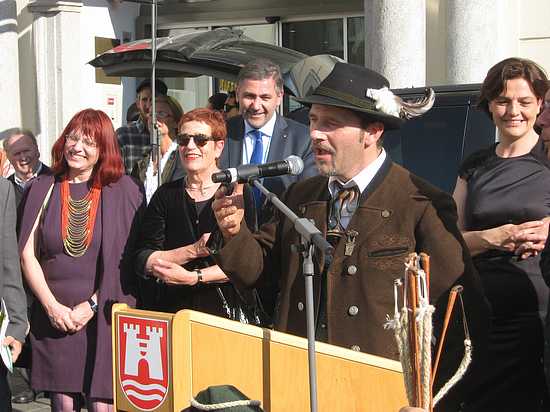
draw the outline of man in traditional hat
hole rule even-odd
[[[434,331],[439,336],[449,291],[454,284],[464,285],[463,296],[470,335],[474,348],[474,362],[469,373],[474,376],[482,355],[488,321],[488,308],[481,289],[481,285],[457,226],[456,206],[450,196],[391,161],[381,144],[384,130],[399,128],[403,121],[428,109],[433,99],[432,93],[422,102],[407,104],[390,92],[388,80],[367,68],[336,61],[316,55],[296,66],[291,74],[297,83],[309,88],[298,101],[311,106],[309,117],[313,153],[321,175],[294,184],[286,192],[284,201],[297,215],[311,219],[336,249],[329,262],[317,253],[315,257],[316,274],[314,278],[316,326],[316,339],[366,353],[397,359],[397,349],[392,332],[382,329],[388,315],[394,312],[393,285],[395,279],[402,276],[405,257],[412,252],[425,252],[431,256],[431,302],[436,306]],[[279,214],[253,235],[242,223],[241,188],[237,187],[231,196],[224,196],[221,189],[213,205],[221,235],[213,235],[209,243],[215,260],[232,281],[241,286],[253,286],[267,278],[276,279],[280,289],[275,321],[275,329],[300,336],[306,336],[305,290],[300,254],[293,252],[292,246],[300,243],[300,237],[289,220]],[[464,353],[464,331],[459,311],[455,311],[456,319],[451,323],[444,354],[435,385],[437,391],[454,373]],[[469,401],[465,385],[459,385],[440,402],[440,410],[457,410]]]

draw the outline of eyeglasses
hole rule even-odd
[[[71,134],[66,137],[66,143],[68,143],[71,145],[76,145],[79,141],[82,142],[83,146],[90,148],[95,148],[97,147],[97,143],[93,138],[86,136],[83,137],[81,136]]]
[[[234,108],[235,108],[239,107],[237,105],[225,104],[224,107],[224,111],[228,112],[229,111]]]
[[[197,146],[201,147],[205,146],[209,141],[214,141],[218,140],[211,136],[207,136],[203,134],[179,134],[176,138],[177,144],[180,146],[187,146],[189,143],[192,137],[194,142]]]

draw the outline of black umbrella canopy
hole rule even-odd
[[[257,41],[245,36],[241,30],[222,28],[210,31],[166,37],[157,39],[157,55],[156,72],[158,77],[196,77],[202,75],[207,75],[222,79],[235,80],[240,69],[251,60],[259,58],[267,58],[279,65],[284,76],[292,70],[293,65],[308,55],[289,49]],[[88,63],[97,68],[103,68],[106,74],[114,76],[147,77],[151,76],[151,39],[143,39],[116,47],[98,56]]]

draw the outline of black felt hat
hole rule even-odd
[[[382,122],[389,129],[398,129],[406,120],[400,116],[400,109],[399,100],[389,89],[389,81],[379,73],[361,66],[347,63],[333,56],[327,55],[320,55],[306,58],[294,65],[289,75],[295,88],[295,99],[304,105],[319,104],[344,108],[363,113],[363,117]]]

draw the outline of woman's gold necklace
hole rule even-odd
[[[205,186],[195,187],[189,185],[187,177],[185,179],[185,188],[189,190],[189,191],[200,192],[203,196],[207,194],[207,190],[218,185],[217,183],[213,183]]]
[[[87,250],[91,241],[92,233],[95,225],[95,221],[101,190],[97,187],[92,187],[85,197],[79,200],[72,199],[69,193],[68,181],[64,180],[61,185],[62,209],[62,235],[64,248],[68,255],[75,257],[83,256]]]

